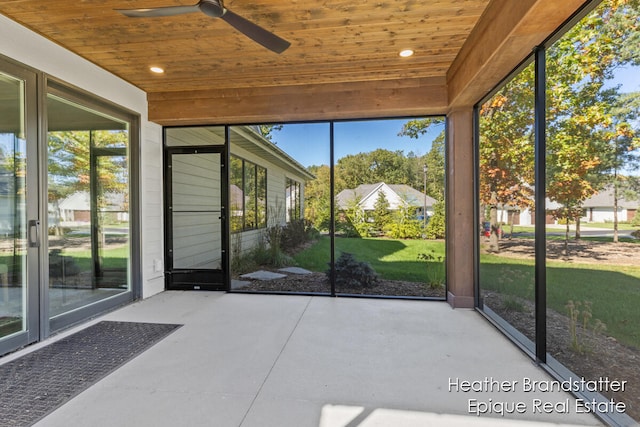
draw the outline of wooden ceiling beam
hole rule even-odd
[[[448,94],[451,110],[474,105],[492,89],[520,63],[530,55],[535,47],[544,41],[551,33],[568,19],[588,1],[586,0],[492,0],[476,26],[472,31],[457,57],[453,62],[447,74]]]
[[[224,124],[260,123],[319,120],[438,115],[445,114],[447,106],[446,86],[443,78],[428,79],[408,79],[404,80],[297,86],[263,87],[177,92],[161,92],[148,94],[150,120],[163,125]]]

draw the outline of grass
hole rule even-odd
[[[113,249],[106,249],[102,251],[102,256],[103,268],[108,269],[126,269],[128,264],[129,254],[129,249],[126,245]],[[61,254],[72,259],[81,271],[90,271],[92,268],[92,257],[91,250],[77,250],[69,251],[63,250]],[[21,257],[25,254],[22,252],[18,252],[15,259],[9,254],[0,256],[0,263],[13,266],[13,268],[18,269],[21,262]]]
[[[640,311],[640,267],[632,266],[620,266],[601,264],[571,264],[560,262],[547,262],[547,306],[558,312],[567,314],[566,305],[569,300],[591,302],[593,318],[601,320],[606,326],[606,333],[625,344],[640,348]],[[533,300],[534,288],[534,261],[508,258],[488,254],[482,256],[480,270],[481,288],[488,290],[493,290],[504,294]]]
[[[419,253],[429,253],[433,250],[435,255],[444,257],[444,241],[424,240],[398,240],[378,238],[335,238],[336,259],[341,252],[348,252],[353,254],[358,261],[368,262],[381,277],[389,280],[424,281],[426,276],[426,262],[418,260]],[[326,236],[322,236],[313,246],[295,255],[294,259],[299,266],[313,271],[322,272],[327,271],[330,258],[330,239]]]

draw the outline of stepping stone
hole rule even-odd
[[[249,281],[245,281],[233,279],[231,281],[231,289],[240,289],[246,287],[252,283]]]
[[[261,270],[255,272],[242,275],[240,277],[244,279],[250,279],[266,281],[271,280],[285,278],[287,274],[282,274]]]
[[[277,271],[279,271],[292,274],[301,275],[305,275],[312,274],[312,272],[308,270],[298,267],[285,267],[287,268],[282,268]]]

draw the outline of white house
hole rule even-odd
[[[337,205],[339,209],[344,210],[356,204],[365,212],[370,212],[374,210],[376,202],[380,194],[383,194],[388,202],[390,210],[396,210],[403,205],[415,206],[417,214],[421,215],[426,205],[426,211],[428,216],[433,215],[433,206],[436,202],[435,199],[405,184],[387,184],[383,182],[373,184],[363,184],[354,189],[346,189],[337,194],[336,199]]]
[[[614,222],[614,192],[612,187],[608,187],[586,200],[583,205],[584,211],[584,215],[580,220],[584,222],[593,222],[597,223],[610,222]],[[617,220],[621,222],[632,221],[640,205],[640,201],[627,200],[619,193],[617,205]]]

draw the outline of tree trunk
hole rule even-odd
[[[581,221],[580,217],[576,217],[576,225],[575,238],[576,240],[580,240],[581,236],[580,229]]]
[[[614,182],[614,186],[613,192],[614,190],[614,194],[613,219],[614,217],[613,226],[613,243],[618,243],[619,241],[618,230],[618,193],[617,182]],[[617,176],[614,178],[617,179]]]
[[[510,211],[510,220],[509,218],[510,227],[509,240],[511,240],[513,235],[515,211]]]
[[[568,244],[570,231],[569,218],[566,218],[566,228],[565,233],[564,250],[564,254],[565,258],[569,258],[569,251]]]
[[[499,252],[499,237],[498,233],[499,227],[498,221],[497,202],[497,194],[494,192],[492,192],[490,203],[490,231],[489,250],[493,252]]]

